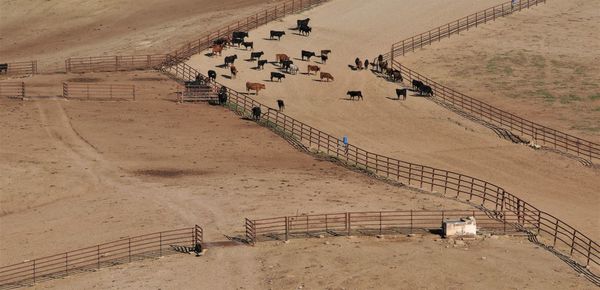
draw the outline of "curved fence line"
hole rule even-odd
[[[458,34],[462,31],[467,30],[472,27],[477,27],[478,25],[486,23],[522,10],[546,2],[546,0],[519,0],[515,1],[510,1],[494,6],[459,19],[440,26],[423,33],[416,35],[392,44],[391,51],[384,55],[385,58],[394,60],[394,57],[399,56],[431,44],[436,41],[440,41],[443,37],[449,37],[454,34]]]
[[[193,227],[159,232],[121,239],[114,241],[46,257],[25,261],[21,263],[0,267],[0,289],[12,289],[31,285],[43,281],[63,277],[77,273],[130,262],[136,260],[159,256],[175,251],[180,247],[188,248],[203,242],[203,230],[199,225]]]
[[[416,187],[445,196],[467,201],[492,211],[509,212],[518,216],[518,225],[524,229],[535,228],[542,241],[565,253],[569,253],[574,260],[586,265],[595,264],[600,266],[600,245],[578,230],[550,214],[540,210],[498,186],[486,181],[459,173],[414,163],[408,162],[371,152],[350,144],[346,146],[340,139],[297,120],[263,104],[246,95],[228,88],[228,108],[240,115],[250,116],[253,107],[262,107],[264,113],[261,117],[261,122],[275,131],[317,152],[322,153],[346,164],[391,180],[399,181],[407,185]],[[192,80],[201,73],[185,63],[173,59],[173,67],[163,67],[164,72],[180,82]],[[210,82],[217,89],[224,86],[216,82]]]
[[[329,0],[291,0],[266,9],[244,19],[234,21],[200,37],[197,40],[189,42],[169,54],[174,57],[180,59],[188,58],[197,53],[200,53],[204,50],[212,46],[214,40],[224,37],[230,37],[234,31],[248,31],[270,22],[312,7],[328,1]]]
[[[433,89],[435,98],[445,104],[458,109],[478,119],[486,121],[495,125],[509,130],[513,133],[517,135],[529,137],[537,143],[540,142],[545,145],[549,145],[557,150],[583,158],[587,159],[591,162],[600,160],[600,144],[585,140],[574,136],[545,126],[528,120],[456,91],[445,86],[393,60],[392,67],[400,71],[407,79],[412,80],[414,79],[422,81]]]
[[[286,240],[293,238],[316,237],[320,235],[345,236],[358,235],[395,234],[411,234],[418,231],[431,232],[442,232],[441,223],[447,219],[457,219],[468,216],[475,217],[478,231],[493,233],[513,233],[523,231],[511,225],[519,224],[519,216],[510,212],[491,212],[480,210],[407,210],[403,211],[379,211],[318,214],[257,219],[245,219],[246,239],[252,244],[265,240]]]

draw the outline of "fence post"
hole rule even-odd
[[[33,283],[36,283],[36,261],[34,258],[33,263]],[[588,264],[589,262],[589,254],[588,256]]]
[[[380,210],[379,215],[379,233],[382,234],[382,213]]]
[[[590,238],[588,243],[587,260],[586,265],[587,267],[590,263],[591,249],[592,241]]]
[[[135,85],[133,85],[132,89],[133,95],[133,99],[135,102],[136,98]]]
[[[131,262],[131,238],[129,238],[128,241],[128,254],[129,262]]]
[[[68,277],[68,252],[66,252],[65,255],[65,273]]]
[[[289,237],[289,218],[287,215],[285,218],[285,241],[287,241]]]
[[[558,233],[558,219],[556,219],[555,224],[555,231],[554,236],[553,247],[555,247]]]
[[[350,214],[349,212],[348,212],[347,211],[345,219],[346,223],[346,226],[347,236],[350,236],[351,232]]]
[[[159,235],[159,253],[161,257],[162,255],[162,232],[160,232]]]
[[[21,83],[22,92],[21,90],[22,94],[22,98],[25,98],[26,96],[25,88],[25,84],[26,83],[22,82]]]
[[[99,270],[100,266],[100,245],[98,245],[97,248],[97,267]]]
[[[414,233],[413,232],[413,211],[411,208],[410,213],[410,234]]]

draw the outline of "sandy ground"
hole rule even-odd
[[[158,73],[130,72],[117,74],[47,75],[24,79],[33,97],[27,101],[0,99],[0,171],[0,260],[2,265],[144,233],[199,224],[205,227],[207,240],[222,240],[224,235],[241,235],[243,217],[257,218],[308,213],[371,210],[466,208],[463,204],[389,185],[299,152],[271,132],[216,106],[173,103],[176,86]],[[395,86],[365,72],[349,72],[347,66],[356,57],[372,57],[382,50],[382,45],[492,5],[494,1],[451,1],[419,1],[394,2],[378,0],[371,4],[380,7],[376,12],[365,2],[340,0],[250,33],[272,59],[275,52],[288,52],[298,58],[300,49],[334,49],[327,69],[336,76],[336,82],[328,84],[313,81],[314,77],[299,75],[284,80],[285,84],[270,84],[260,98],[274,104],[275,99],[284,97],[291,115],[334,134],[349,134],[351,142],[375,151],[457,170],[492,180],[562,218],[596,237],[598,199],[593,188],[598,188],[598,174],[554,154],[538,153],[501,141],[486,130],[450,114],[424,99],[411,98],[406,102],[389,101]],[[504,284],[519,288],[584,288],[590,285],[548,252],[534,249],[531,243],[511,239],[487,240],[464,249],[427,238],[415,241],[345,239],[294,241],[288,244],[266,243],[253,248],[241,247],[210,250],[205,258],[170,256],[157,261],[136,263],[39,284],[37,288],[195,288],[292,288],[369,288],[375,280],[374,288],[430,288],[447,283],[457,288],[505,288]],[[84,30],[64,30],[64,19],[83,12],[51,13],[67,10],[69,2],[34,4],[25,1],[32,15],[51,16],[39,26],[58,35],[66,43],[42,43],[35,29],[23,30],[22,39],[1,54],[32,56],[61,64],[63,57],[131,49],[142,36],[167,46],[171,28],[194,32],[197,27],[183,29],[194,9],[173,10],[172,20],[157,17],[171,4],[146,3],[134,17],[128,17],[130,4],[111,5],[110,1],[90,3],[90,10],[99,12],[92,18],[73,17],[73,23],[95,23]],[[136,102],[101,102],[69,101],[58,98],[62,81],[135,83],[140,93]],[[308,39],[289,33],[281,42],[261,40],[267,29],[292,27],[296,17],[313,17],[315,33]],[[15,8],[17,1],[3,2],[0,11],[16,11],[2,15],[2,38],[9,31],[19,31],[23,10]],[[274,67],[258,74],[242,59],[238,60],[242,75],[230,85],[239,88],[244,80],[262,81]],[[342,100],[349,86],[369,92],[362,103]],[[191,61],[206,70],[219,61],[198,55]],[[477,278],[451,278],[457,268],[477,273]],[[167,27],[164,32],[140,33],[141,29],[155,30],[149,19]],[[105,34],[95,26],[106,22],[105,16],[115,23]],[[395,17],[380,17],[380,27],[368,15],[394,12]],[[117,21],[139,23],[136,32],[128,31]],[[254,2],[236,1],[218,6],[231,9]],[[219,10],[220,20],[232,10]],[[417,17],[422,10],[430,11],[428,17]],[[415,262],[428,272],[415,270]],[[338,19],[352,19],[353,26]],[[200,260],[206,267],[194,267]]]
[[[133,72],[110,75],[153,90],[155,95],[141,95],[136,102],[103,102],[69,101],[58,99],[33,99],[29,101],[1,100],[1,129],[4,139],[0,156],[3,174],[0,183],[2,189],[0,225],[2,229],[0,252],[4,264],[86,246],[92,243],[114,240],[120,237],[197,224],[205,226],[208,239],[222,239],[222,234],[235,235],[243,231],[243,217],[257,218],[308,213],[389,209],[448,208],[466,208],[463,204],[394,187],[296,151],[281,138],[252,122],[241,119],[223,108],[206,105],[182,104],[163,100],[177,88],[163,85],[159,74]],[[34,84],[61,83],[60,76],[66,79],[77,79],[80,75],[55,75],[32,78],[27,81]],[[87,79],[100,79],[106,74],[85,74]],[[49,245],[46,241],[64,241]]]
[[[276,53],[287,53],[300,68],[299,75],[289,75],[280,82],[270,82],[270,72],[279,70],[276,64],[267,64],[264,71],[254,70],[255,62],[247,61],[251,52],[231,47],[223,55],[239,55],[236,66],[240,72],[236,79],[229,79],[228,69],[219,67],[223,62],[223,57],[201,54],[193,56],[188,63],[202,71],[214,68],[219,75],[217,80],[240,91],[245,91],[245,81],[266,83],[266,88],[256,99],[275,107],[277,98],[286,102],[286,113],[315,127],[337,136],[348,135],[349,141],[368,150],[409,161],[451,170],[484,179],[499,185],[534,205],[559,217],[594,238],[600,237],[600,194],[600,171],[582,166],[574,160],[554,153],[533,150],[523,145],[516,145],[498,137],[490,130],[461,117],[423,98],[409,96],[405,102],[396,100],[395,89],[400,85],[391,83],[367,71],[352,71],[348,66],[357,58],[372,58],[388,48],[384,44],[425,30],[493,4],[489,2],[452,1],[452,8],[440,9],[448,3],[437,1],[421,1],[416,5],[386,1],[365,2],[359,1],[335,1],[298,16],[293,16],[250,32],[250,39],[255,42],[255,51],[264,51],[266,60],[274,61]],[[270,31],[293,27],[296,19],[310,16],[314,32],[308,37],[299,36],[289,29],[281,41],[264,39]],[[313,50],[319,53],[322,48],[333,50],[327,63],[322,65],[318,59],[307,62],[300,60],[300,50]],[[317,76],[306,74],[308,64],[317,65],[335,77],[335,82],[321,82]],[[376,21],[359,15],[374,15],[381,10],[398,12],[401,17],[381,17]],[[347,90],[362,90],[365,96],[364,101],[349,101],[346,95]],[[425,18],[416,13],[418,9],[431,11],[430,17]],[[338,19],[353,19],[352,26]]]
[[[455,89],[531,120],[600,144],[600,56],[596,52],[600,50],[597,32],[600,28],[600,5],[599,1],[578,0],[569,2],[550,1],[531,10],[504,18],[442,41],[399,59],[402,63]]]
[[[87,1],[83,5],[77,0],[46,1],[32,0],[8,0],[0,2],[0,54],[5,61],[19,61],[38,60],[38,66],[41,71],[64,68],[64,59],[69,57],[126,54],[163,54],[198,37],[203,33],[217,28],[235,19],[248,15],[282,1],[270,0],[227,0],[223,1],[201,0],[176,0],[172,1],[150,0],[137,0],[129,1],[109,0]]]
[[[502,237],[495,239],[468,241],[464,244],[455,245],[451,240],[444,240],[431,236],[409,238],[388,236],[383,239],[361,237],[302,240],[293,240],[286,244],[279,242],[265,242],[253,247],[219,248],[210,249],[205,256],[197,258],[191,255],[167,256],[159,260],[123,265],[40,284],[36,289],[62,289],[66,287],[77,289],[216,289],[442,289],[593,289],[591,285],[554,257],[523,239]],[[519,266],[515,267],[514,260],[519,259]]]

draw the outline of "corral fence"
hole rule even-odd
[[[163,64],[168,56],[161,54],[156,55],[131,55],[109,56],[85,57],[79,57],[69,58],[65,60],[65,69],[67,73],[72,72],[76,73],[79,72],[94,72],[117,71],[140,70],[146,70],[155,69]]]
[[[386,59],[393,59],[397,56],[403,56],[406,52],[411,52],[424,46],[428,45],[445,37],[449,37],[453,34],[459,34],[460,32],[490,21],[494,21],[498,18],[506,16],[518,11],[546,2],[546,0],[519,0],[514,2],[512,1],[506,2],[475,13],[438,27],[423,33],[416,35],[393,44],[390,52],[385,55]]]
[[[135,85],[117,84],[80,83],[69,83],[65,82],[63,85],[63,97],[68,99],[91,100],[135,100],[136,96]]]
[[[336,213],[290,216],[251,220],[246,217],[246,239],[252,244],[265,240],[286,240],[299,237],[316,237],[322,235],[342,236],[361,235],[396,234],[411,234],[415,232],[430,232],[441,233],[443,221],[449,219],[457,219],[469,216],[475,217],[478,231],[502,234],[520,232],[512,224],[520,223],[521,217],[509,212],[488,212],[480,210],[410,210],[406,211],[381,211]]]
[[[253,107],[261,107],[263,112],[260,122],[286,137],[314,151],[328,156],[333,159],[366,172],[411,186],[472,203],[491,211],[498,211],[507,215],[516,215],[519,226],[526,232],[533,228],[539,239],[561,251],[570,254],[574,260],[586,265],[593,264],[600,265],[600,247],[596,242],[568,224],[520,199],[497,185],[480,179],[459,173],[405,161],[370,152],[351,144],[346,146],[340,139],[308,125],[263,104],[246,95],[231,89],[227,89],[229,97],[226,105],[233,111],[240,115],[250,116]],[[163,68],[164,72],[181,82],[193,80],[199,72],[182,61],[173,67]],[[214,82],[215,89],[220,89],[223,85]]]
[[[7,63],[0,63],[0,75],[30,75],[37,74],[37,61],[32,61],[17,62]]]
[[[19,98],[25,98],[25,83],[23,82],[0,82],[0,97]]]
[[[515,134],[531,138],[536,143],[540,143],[566,153],[575,155],[588,160],[592,162],[600,160],[600,144],[585,140],[525,119],[481,101],[473,98],[449,88],[402,65],[394,60],[392,67],[400,71],[408,80],[417,79],[432,87],[434,96],[444,104],[458,109],[474,117],[479,119],[509,130]]]
[[[214,40],[224,37],[231,37],[233,31],[247,31],[256,28],[269,22],[320,4],[329,0],[291,0],[266,9],[244,19],[232,22],[219,28],[215,31],[204,35],[193,41],[189,42],[169,54],[177,59],[185,59],[190,57],[195,54],[200,53],[204,50],[212,46]]]
[[[203,229],[197,225],[193,227],[165,231],[121,239],[111,242],[97,245],[46,257],[27,261],[13,265],[0,267],[0,289],[11,289],[26,286],[43,281],[63,277],[81,272],[93,270],[142,259],[156,257],[176,252],[176,249],[183,247],[187,249],[203,241]]]
[[[181,92],[178,97],[180,102],[187,102],[208,101],[218,101],[218,93],[214,87],[209,85],[186,85],[182,87]]]

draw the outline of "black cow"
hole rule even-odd
[[[293,61],[289,60],[287,60],[282,62],[282,69],[287,71],[288,70],[289,70],[291,64],[293,64]]]
[[[320,59],[321,57],[321,61],[324,65],[327,61],[328,59],[328,56],[326,55],[321,54]]]
[[[400,96],[403,96],[403,100],[406,100],[407,94],[407,89],[403,88],[404,89],[396,89],[397,98],[400,99]]]
[[[432,96],[433,98],[433,91],[431,87],[427,85],[422,85],[422,86],[418,88],[419,94],[425,96]]]
[[[242,42],[242,44],[245,48],[246,49],[251,48],[252,51],[254,49],[253,42]]]
[[[424,85],[423,82],[422,82],[418,80],[414,80],[413,78],[412,82],[413,90],[417,90],[422,86]]]
[[[226,38],[222,38],[224,37],[220,38],[219,38],[213,41],[213,45],[226,46],[224,45],[228,44],[229,40]]]
[[[279,111],[283,111],[285,109],[285,105],[283,100],[278,99],[277,102],[279,110]]]
[[[208,73],[209,80],[216,81],[217,74],[216,73],[214,70],[209,70]]]
[[[258,60],[257,69],[264,69],[264,65],[269,61],[265,60]]]
[[[364,69],[367,70],[368,70],[369,66],[369,60],[367,59],[365,59],[364,64]]]
[[[403,78],[401,72],[399,70],[395,69],[393,69],[390,76],[394,82],[398,81],[403,82]]]
[[[271,72],[271,82],[273,82],[273,79],[276,78],[279,80],[277,81],[281,81],[282,78],[286,78],[284,74],[277,72]]]
[[[302,60],[305,60],[306,57],[306,60],[310,61],[310,58],[316,55],[315,52],[308,51],[302,50],[301,54]]]
[[[307,19],[297,20],[297,28],[300,28],[302,26],[308,26],[310,19],[311,18],[305,18]]]
[[[227,67],[229,64],[234,64],[235,60],[237,59],[237,55],[233,55],[225,57],[224,62],[224,63]]]
[[[301,26],[299,29],[301,35],[304,35],[309,36],[312,31],[312,27],[306,26]]]
[[[253,107],[252,110],[252,115],[253,119],[258,121],[260,119],[261,113],[261,108],[259,107]]]
[[[355,97],[356,98],[360,100],[363,99],[363,96],[361,91],[348,91],[347,94],[353,101]]]
[[[233,39],[238,38],[244,39],[245,37],[249,37],[249,33],[247,32],[234,31],[232,34],[232,37]]]
[[[260,51],[261,52],[252,52],[250,56],[250,58],[251,60],[260,59],[263,54],[264,56],[264,52]]]
[[[223,105],[224,104],[227,102],[228,97],[227,92],[227,88],[225,87],[221,87],[218,94],[219,104]]]
[[[271,30],[270,33],[270,39],[274,39],[272,38],[277,37],[279,41],[280,40],[282,36],[286,34],[284,31],[277,31]]]
[[[232,42],[231,40],[232,45],[237,45],[239,47],[244,41],[244,39],[242,38],[233,38]]]
[[[4,73],[5,74],[7,73],[8,69],[8,65],[7,63],[3,63],[1,64],[0,65],[0,74]]]

